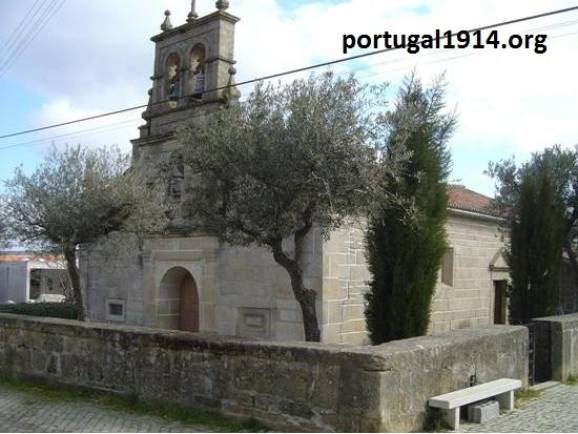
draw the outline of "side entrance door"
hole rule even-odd
[[[507,280],[501,280],[499,281],[494,281],[494,324],[507,324]]]

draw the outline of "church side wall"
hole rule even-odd
[[[364,295],[368,288],[368,283],[370,276],[367,266],[365,254],[365,222],[354,222],[331,233],[330,238],[323,244],[323,289],[322,302],[323,324],[322,341],[336,343],[358,344],[367,343],[367,338],[364,311]]]
[[[301,309],[294,296],[287,271],[275,262],[269,249],[258,247],[233,247],[225,244],[218,252],[218,281],[219,293],[216,311],[217,323],[217,330],[220,334],[259,337],[281,341],[304,340]],[[313,230],[306,246],[304,277],[306,286],[321,293],[321,238],[318,230]],[[292,256],[291,243],[285,242],[285,248]],[[320,297],[317,311],[320,312]]]
[[[435,334],[457,329],[493,324],[494,294],[494,280],[508,280],[507,272],[490,272],[490,265],[504,246],[496,221],[469,216],[465,217],[451,212],[447,225],[448,244],[453,250],[453,286],[445,285],[439,278],[432,306],[432,312],[429,333]],[[370,278],[366,260],[364,239],[365,225],[360,222],[333,232],[323,246],[323,342],[361,344],[367,342],[367,337],[364,313],[364,294],[368,289],[367,283]]]
[[[451,330],[493,324],[494,294],[494,280],[508,280],[508,272],[491,272],[489,267],[499,251],[505,247],[497,222],[466,217],[451,214],[447,226],[449,247],[454,249],[453,285],[449,286],[439,282],[432,307],[432,314],[430,328],[431,333],[439,333]]]
[[[107,321],[120,322],[131,325],[141,325],[146,324],[144,315],[143,280],[143,269],[136,251],[125,248],[123,253],[118,251],[114,254],[108,250],[83,248],[80,255],[80,268],[84,286],[89,318],[93,321],[103,322]],[[121,318],[111,318],[107,312],[109,302],[123,305],[123,314]]]

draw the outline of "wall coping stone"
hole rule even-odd
[[[150,345],[173,350],[209,350],[216,352],[246,354],[255,352],[264,353],[271,357],[302,359],[306,360],[324,358],[334,359],[333,363],[340,363],[344,361],[356,363],[359,368],[370,371],[386,371],[390,369],[388,359],[397,354],[404,353],[425,352],[435,348],[451,347],[459,344],[481,340],[504,334],[516,333],[522,329],[527,335],[527,328],[523,326],[486,326],[473,329],[454,330],[446,333],[393,341],[376,346],[356,346],[344,344],[331,344],[295,341],[282,342],[224,336],[206,332],[196,333],[156,329],[148,327],[89,322],[62,319],[0,313],[0,328],[24,328],[54,334],[79,337],[109,337],[115,340],[115,334],[120,332],[132,341],[141,338],[141,345]]]
[[[552,316],[536,318],[532,319],[532,321],[547,322],[564,324],[566,326],[574,326],[578,325],[578,313],[574,313],[576,314],[572,314],[557,316]]]

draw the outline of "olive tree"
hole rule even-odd
[[[76,253],[80,245],[97,242],[115,232],[130,232],[138,235],[159,230],[164,224],[164,207],[159,191],[147,185],[140,170],[130,167],[130,158],[115,147],[95,149],[67,146],[63,151],[53,147],[45,159],[32,174],[27,175],[21,168],[17,168],[12,179],[6,181],[6,192],[3,198],[2,215],[9,229],[10,238],[29,245],[58,249],[64,256],[70,278],[79,320],[86,320],[86,311]]]
[[[257,86],[245,102],[220,110],[201,125],[191,125],[180,130],[178,136],[184,150],[184,162],[196,175],[190,188],[192,200],[186,206],[197,228],[212,234],[233,245],[257,245],[271,250],[274,260],[289,273],[292,290],[301,308],[306,341],[320,341],[320,332],[316,310],[316,292],[303,283],[305,239],[316,224],[325,236],[342,224],[348,216],[358,215],[370,195],[370,181],[376,161],[375,146],[381,135],[380,110],[383,104],[384,87],[371,87],[361,84],[353,77],[343,79],[327,73],[286,84]]]

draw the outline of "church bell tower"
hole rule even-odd
[[[140,127],[140,138],[133,141],[133,149],[138,152],[138,148],[166,140],[172,135],[179,124],[208,114],[223,105],[238,99],[240,95],[237,89],[233,86],[235,73],[234,47],[235,25],[240,19],[227,12],[229,5],[229,0],[220,0],[216,2],[216,11],[200,18],[196,11],[196,0],[191,3],[191,10],[184,24],[174,27],[172,23],[170,10],[165,11],[165,19],[161,26],[161,32],[151,38],[155,45],[154,75],[150,78],[153,82],[152,87],[149,91],[149,104],[143,115],[146,124]]]
[[[146,123],[139,128],[140,134],[138,139],[132,140],[133,150],[133,163],[141,163],[138,167],[147,172],[147,183],[166,183],[166,192],[173,209],[170,230],[181,231],[188,228],[187,219],[183,214],[182,207],[187,195],[185,180],[189,175],[183,164],[181,145],[174,138],[174,134],[179,125],[201,123],[209,115],[224,106],[238,101],[240,94],[234,84],[235,69],[234,50],[235,25],[240,19],[227,12],[229,0],[216,1],[216,11],[202,17],[197,14],[195,0],[193,0],[185,23],[174,28],[170,11],[165,11],[165,18],[161,26],[161,32],[151,38],[155,45],[154,74],[151,79],[153,83],[149,93],[149,104],[142,116]]]

